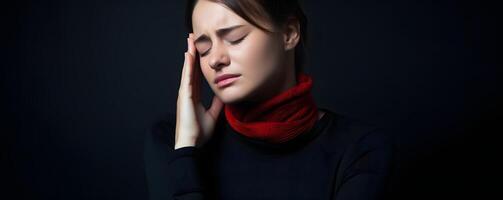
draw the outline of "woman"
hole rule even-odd
[[[188,45],[178,95],[176,116],[171,115],[154,124],[145,141],[145,157],[148,188],[151,199],[373,199],[385,199],[390,187],[390,175],[392,170],[393,148],[391,137],[370,124],[343,116],[323,108],[318,108],[310,92],[313,84],[312,78],[303,72],[303,50],[306,37],[306,19],[297,2],[289,0],[189,0],[187,6]],[[200,101],[200,83],[202,73],[215,95],[209,109],[205,108]]]

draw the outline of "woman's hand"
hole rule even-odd
[[[192,32],[187,39],[188,51],[184,53],[185,59],[182,71],[181,80],[178,94],[177,103],[176,124],[175,149],[187,146],[201,146],[212,136],[216,122],[223,106],[223,102],[216,96],[213,97],[211,106],[207,111],[206,109],[200,100],[200,92],[201,72],[199,67],[196,62],[196,50],[194,44],[194,36]]]

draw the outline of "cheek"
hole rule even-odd
[[[209,65],[205,64],[206,61],[204,59],[200,59],[200,62],[198,63],[201,63],[200,66],[201,71],[204,77],[208,83],[209,84],[211,85],[211,80],[213,80],[213,77],[211,75],[211,70],[212,70]]]
[[[235,48],[231,55],[233,57],[233,61],[237,63],[248,76],[254,76],[254,75],[263,77],[263,75],[269,73],[275,69],[278,64],[279,56],[279,50],[276,42],[269,37],[263,36],[261,37],[255,37],[251,38],[240,46]]]

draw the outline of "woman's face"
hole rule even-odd
[[[225,103],[237,103],[243,101],[259,101],[270,97],[278,92],[295,84],[287,74],[293,75],[295,69],[288,69],[285,62],[286,52],[284,46],[282,34],[274,33],[268,33],[254,26],[221,4],[203,0],[199,0],[194,9],[192,17],[195,46],[199,55],[199,61],[202,72],[208,83],[216,95]],[[224,74],[235,74],[240,75],[233,79],[228,79],[226,81],[233,80],[230,84],[223,81],[218,84],[214,82],[217,77]],[[265,25],[269,30],[273,30],[271,26]]]

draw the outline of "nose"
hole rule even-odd
[[[212,69],[217,70],[221,68],[230,64],[230,59],[227,51],[223,45],[214,45],[210,54],[209,64]]]

